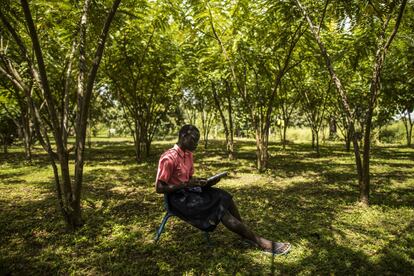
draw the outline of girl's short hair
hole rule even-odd
[[[188,124],[183,126],[182,126],[179,132],[179,138],[183,137],[191,133],[197,133],[198,136],[200,133],[198,129],[198,128],[193,125]]]

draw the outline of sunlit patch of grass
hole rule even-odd
[[[246,224],[263,236],[275,240],[292,242],[292,252],[286,256],[273,258],[257,249],[245,245],[221,224],[211,235],[213,246],[208,247],[201,232],[174,217],[170,219],[158,244],[154,243],[153,238],[164,214],[163,197],[153,191],[158,158],[163,151],[174,144],[175,140],[154,142],[152,154],[137,165],[134,159],[133,140],[125,138],[96,138],[86,153],[82,202],[85,225],[74,233],[66,232],[56,203],[52,171],[46,155],[39,149],[35,149],[36,157],[31,167],[24,163],[21,148],[11,148],[9,158],[0,160],[0,274],[130,274],[134,275],[175,274],[199,275],[204,274],[280,274],[348,274],[353,275],[408,274],[414,270],[414,150],[402,147],[377,147],[373,148],[372,165],[371,206],[365,209],[357,204],[358,191],[353,153],[342,151],[343,145],[332,143],[323,145],[319,159],[307,144],[290,143],[284,151],[279,143],[271,142],[269,169],[260,175],[255,168],[255,145],[252,139],[236,140],[236,159],[231,161],[227,159],[223,140],[211,141],[207,149],[199,148],[195,155],[197,175],[206,177],[221,171],[229,171],[229,176],[216,185],[230,192],[237,203]]]

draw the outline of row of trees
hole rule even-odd
[[[134,141],[137,163],[150,152],[151,143],[157,131],[172,129],[183,121],[194,122],[197,113],[201,120],[201,128],[206,144],[214,118],[219,118],[223,127],[229,158],[235,158],[233,137],[238,128],[248,128],[256,141],[257,169],[266,170],[269,157],[268,147],[270,130],[278,120],[284,146],[286,142],[286,129],[300,116],[311,129],[313,146],[319,154],[320,132],[325,123],[342,131],[349,149],[353,144],[361,201],[366,206],[369,202],[369,165],[372,134],[398,115],[404,120],[407,134],[407,144],[411,145],[413,121],[410,116],[414,108],[413,83],[413,44],[414,4],[409,1],[304,1],[250,1],[246,0],[208,1],[150,1],[104,0],[62,1],[58,3],[5,0],[0,5],[0,102],[4,118],[13,118],[23,138],[27,160],[31,159],[31,146],[37,140],[49,155],[55,177],[57,197],[64,217],[69,227],[73,229],[82,225],[80,203],[87,124],[101,120],[114,121],[107,108],[119,109]],[[69,165],[72,157],[75,165],[74,174],[70,174]],[[76,139],[74,143],[69,142],[70,135]]]

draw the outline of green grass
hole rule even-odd
[[[173,141],[155,142],[152,156],[139,164],[135,163],[132,142],[127,139],[99,139],[93,140],[93,148],[86,153],[85,173],[83,191],[83,215],[86,225],[74,233],[67,233],[57,208],[52,173],[47,157],[40,148],[35,150],[35,160],[31,166],[25,165],[21,148],[11,148],[9,155],[0,157],[0,274],[68,274],[85,275],[128,274],[132,275],[157,274],[273,274],[280,275],[293,274],[308,275],[312,274],[361,275],[399,274],[406,275],[414,272],[414,150],[402,147],[374,147],[372,163],[371,207],[362,209],[356,202],[358,194],[352,153],[344,152],[342,144],[325,144],[321,150],[321,157],[317,158],[308,144],[290,144],[284,152],[278,144],[272,143],[270,149],[271,156],[269,170],[259,175],[255,169],[255,146],[252,140],[240,140],[236,142],[237,159],[230,162],[225,158],[224,141],[213,141],[207,151],[200,148],[196,155],[196,172],[203,177],[227,169],[231,175],[217,185],[232,193],[246,223],[263,236],[274,240],[291,242],[293,246],[290,255],[274,258],[244,244],[221,224],[212,235],[213,247],[207,247],[201,232],[176,218],[170,219],[159,243],[154,245],[153,238],[164,213],[162,196],[154,193],[154,179],[159,155],[172,145]]]

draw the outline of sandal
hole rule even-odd
[[[266,249],[262,249],[264,253],[269,253],[273,255],[283,255],[287,254],[290,250],[291,249],[291,245],[290,243],[272,242],[272,248]]]

